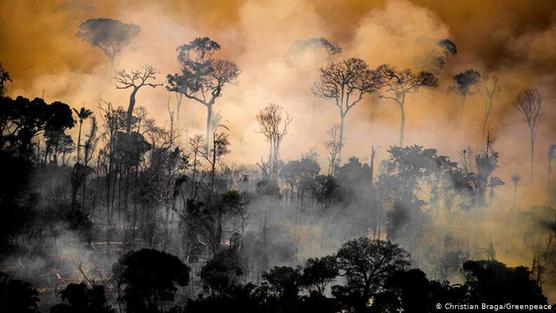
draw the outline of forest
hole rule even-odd
[[[109,2],[29,1],[0,3],[1,26],[0,47],[0,312],[101,313],[275,313],[502,312],[555,312],[556,295],[556,175],[551,172],[556,161],[556,76],[555,23],[548,17],[546,26],[512,16],[522,26],[512,34],[513,47],[499,46],[474,51],[472,41],[492,42],[485,33],[448,26],[451,18],[419,1],[383,1],[375,7],[358,7],[351,1],[322,7],[308,1],[244,1],[207,4],[138,1],[133,9]],[[342,18],[366,11],[351,36],[341,32]],[[549,8],[533,8],[538,20],[556,13],[556,4]],[[22,27],[19,18],[31,16],[39,29]],[[335,15],[339,25],[314,26]],[[477,10],[474,1],[462,2],[460,9]],[[486,8],[494,20],[497,6]]]

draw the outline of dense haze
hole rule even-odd
[[[549,147],[556,143],[556,3],[548,1],[395,1],[240,1],[16,1],[0,0],[0,62],[13,81],[7,82],[5,96],[41,97],[47,102],[61,101],[75,108],[89,108],[101,126],[105,103],[128,108],[129,90],[116,89],[113,71],[141,69],[150,64],[156,71],[157,88],[144,87],[137,93],[137,103],[160,127],[169,127],[171,114],[176,125],[176,144],[190,154],[189,140],[196,135],[205,135],[206,108],[192,100],[183,98],[180,115],[176,117],[176,94],[166,90],[166,75],[180,72],[176,47],[206,35],[222,46],[215,56],[235,62],[241,72],[235,82],[225,87],[214,108],[230,132],[230,153],[224,155],[218,169],[224,174],[226,167],[237,172],[230,180],[235,189],[244,173],[252,180],[247,190],[254,193],[257,179],[263,178],[258,163],[268,158],[269,146],[257,120],[257,114],[271,102],[288,112],[292,120],[280,148],[280,160],[286,163],[316,151],[321,176],[328,174],[327,131],[338,122],[338,112],[332,101],[317,97],[311,92],[322,68],[330,62],[354,57],[363,59],[372,70],[385,63],[397,68],[431,72],[438,78],[438,86],[406,95],[405,144],[432,148],[464,167],[463,150],[479,153],[485,149],[486,137],[482,130],[486,98],[474,85],[466,96],[462,113],[462,97],[453,91],[453,76],[470,68],[499,79],[499,90],[494,94],[492,114],[487,127],[495,141],[488,148],[499,153],[498,166],[491,175],[506,182],[492,193],[487,189],[487,204],[464,210],[446,202],[422,207],[427,217],[414,223],[423,235],[413,238],[410,232],[391,238],[411,253],[413,264],[433,278],[460,282],[464,279],[456,274],[438,277],[437,261],[448,246],[455,245],[466,251],[468,259],[495,259],[511,266],[530,266],[548,231],[541,220],[554,212],[547,172]],[[321,216],[318,201],[297,191],[297,201],[286,180],[277,179],[283,198],[256,197],[246,207],[245,257],[256,259],[261,253],[255,244],[262,229],[269,232],[274,250],[265,266],[301,264],[308,258],[334,254],[345,241],[361,236],[386,239],[386,229],[378,236],[371,225],[381,214],[366,211],[376,198],[351,179],[342,187],[351,188],[353,201],[349,206],[331,205],[333,213]],[[346,117],[341,166],[352,156],[369,165],[372,146],[377,148],[373,179],[376,184],[390,155],[388,149],[398,144],[400,116],[397,106],[379,90],[364,97]],[[27,271],[23,278],[35,282],[28,273],[44,271],[56,257],[67,261],[58,266],[74,274],[68,281],[80,281],[80,273],[74,270],[82,262],[92,276],[108,275],[124,248],[108,252],[85,247],[76,232],[64,229],[53,236],[51,255],[11,255],[4,259],[0,270],[8,272],[22,262]],[[80,24],[88,18],[106,17],[141,26],[138,36],[115,59],[113,67],[102,51],[76,36]],[[542,96],[544,116],[537,129],[534,182],[529,179],[529,129],[514,106],[517,94],[526,88],[536,88]],[[306,39],[323,37],[340,46],[343,52],[330,57],[324,49],[302,46]],[[50,175],[43,172],[34,176],[30,187],[45,194],[58,192]],[[554,259],[542,290],[549,301],[556,302]],[[183,258],[182,236],[171,233],[175,237],[163,248]],[[438,43],[447,38],[457,45],[457,54],[449,54]],[[92,220],[104,225],[100,199],[96,209],[90,209]],[[182,225],[174,210],[168,222],[177,233]],[[262,268],[250,269],[245,281],[261,279]],[[295,242],[294,257],[285,257],[280,248]],[[69,185],[69,176],[57,175],[56,186]],[[515,195],[511,176],[522,176]],[[428,200],[432,191],[425,188],[420,198]],[[67,131],[76,141],[78,126]],[[439,58],[446,62],[441,69],[434,65]],[[89,128],[88,119],[83,126],[84,135]],[[188,264],[198,271],[202,264]],[[68,166],[76,163],[73,155]]]
[[[497,97],[491,127],[496,129],[500,152],[519,150],[524,128],[511,105],[517,90],[531,86],[541,89],[547,107],[551,107],[556,51],[550,38],[556,30],[556,25],[551,24],[552,10],[544,0],[534,4],[519,2],[492,1],[484,8],[479,2],[430,4],[426,2],[381,1],[365,4],[353,2],[320,4],[300,1],[219,3],[173,2],[102,2],[24,1],[19,3],[4,2],[2,12],[1,43],[0,58],[12,75],[14,82],[8,86],[8,94],[45,97],[50,100],[61,100],[95,110],[100,98],[118,105],[126,105],[128,92],[115,90],[108,63],[101,52],[75,36],[79,24],[89,17],[106,16],[141,25],[139,37],[116,60],[115,69],[131,69],[150,64],[160,73],[159,80],[163,81],[165,74],[177,71],[176,47],[198,36],[209,36],[223,46],[219,54],[235,62],[242,72],[236,85],[226,89],[217,109],[228,123],[233,133],[234,154],[229,157],[231,162],[253,164],[265,152],[264,138],[257,133],[256,113],[270,101],[283,106],[294,116],[290,138],[286,138],[282,149],[285,159],[293,158],[313,147],[321,152],[326,131],[337,119],[333,106],[313,96],[310,89],[318,73],[318,60],[308,53],[300,63],[290,66],[283,59],[295,41],[321,36],[338,43],[343,49],[343,57],[361,57],[373,68],[384,63],[403,68],[421,69],[431,55],[439,53],[436,40],[450,38],[458,46],[458,55],[449,58],[439,89],[408,98],[408,142],[435,147],[455,157],[462,146],[481,144],[480,120],[483,108],[483,98],[477,95],[468,96],[464,121],[455,127],[450,114],[457,106],[458,96],[446,93],[451,76],[468,68],[495,72],[500,78],[503,90]],[[367,160],[370,144],[387,146],[395,142],[399,115],[392,103],[369,96],[348,118],[346,151]],[[161,122],[167,119],[168,93],[162,88],[141,91],[139,103]],[[182,137],[203,130],[204,110],[190,101],[184,101],[181,122]],[[539,131],[539,160],[544,159],[550,139],[554,137],[554,124],[546,122]],[[525,153],[506,156],[504,169],[517,167]],[[545,121],[553,120],[553,110],[547,110]],[[455,139],[447,141],[441,134],[448,134]]]

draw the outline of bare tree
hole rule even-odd
[[[140,26],[133,24],[127,24],[117,20],[106,18],[94,18],[87,20],[81,24],[77,33],[77,36],[87,41],[92,45],[101,49],[110,61],[112,67],[116,56],[120,54],[121,50],[131,42],[135,38],[136,38],[140,30]]]
[[[201,155],[203,148],[203,137],[200,135],[196,135],[189,139],[189,145],[193,153],[192,170],[192,177],[193,199],[196,199],[198,186],[197,181],[197,176],[198,168],[200,161],[199,159]]]
[[[118,71],[115,78],[116,82],[116,89],[132,89],[130,96],[128,108],[127,113],[127,117],[126,132],[130,134],[134,107],[136,103],[136,94],[141,88],[145,86],[149,86],[155,88],[162,85],[154,82],[156,79],[156,72],[150,65],[146,65],[144,69],[140,70],[134,70],[128,73],[124,70]]]
[[[275,179],[277,174],[279,157],[280,144],[287,133],[289,125],[292,120],[289,114],[279,105],[271,103],[259,112],[256,117],[260,127],[260,132],[265,136],[269,143],[269,153],[268,160],[269,172],[271,179]]]
[[[413,73],[408,69],[402,71],[398,71],[394,68],[388,65],[382,65],[377,70],[382,78],[384,86],[384,93],[379,97],[392,100],[399,106],[400,114],[400,130],[399,145],[403,147],[405,123],[405,101],[407,94],[417,93],[422,87],[438,87],[438,80],[432,73],[426,72]]]
[[[500,92],[499,80],[496,75],[490,75],[486,74],[486,75],[481,76],[480,81],[478,85],[479,92],[481,92],[485,98],[484,101],[484,116],[482,126],[482,134],[483,138],[487,134],[488,130],[488,125],[492,112],[494,105],[494,97],[499,90]]]
[[[553,241],[554,237],[553,233],[549,233],[543,246],[537,247],[533,257],[531,268],[531,275],[533,279],[537,283],[538,287],[542,288],[545,277],[548,274],[550,274],[549,269],[553,266],[555,257]]]
[[[181,68],[181,73],[167,74],[168,90],[182,94],[189,99],[199,102],[206,107],[207,111],[205,138],[205,152],[208,153],[210,140],[213,109],[217,99],[221,97],[224,86],[235,81],[240,72],[236,64],[231,61],[216,59],[213,54],[220,49],[220,45],[216,42],[207,37],[197,38],[189,43],[178,47],[178,58]]]
[[[349,111],[362,100],[364,95],[376,91],[381,85],[381,81],[379,75],[374,71],[369,68],[364,60],[356,58],[351,58],[337,62],[333,62],[320,70],[320,79],[315,83],[312,91],[315,96],[333,101],[338,109],[340,119],[339,128],[339,136],[337,158],[338,163],[341,158],[341,153],[343,146],[343,139],[345,118]]]
[[[211,141],[211,145],[207,154],[205,151],[196,151],[210,164],[211,186],[211,193],[214,193],[215,189],[216,177],[216,168],[221,158],[226,154],[230,152],[229,148],[230,144],[228,132],[229,130],[227,126],[221,124],[216,126],[212,134]],[[220,128],[224,129],[221,131],[216,131]]]
[[[530,178],[532,184],[534,175],[534,164],[535,142],[536,135],[538,127],[543,118],[542,101],[543,100],[541,95],[537,89],[532,89],[528,88],[519,93],[514,103],[514,108],[521,114],[522,118],[527,124],[529,129],[530,145]]]

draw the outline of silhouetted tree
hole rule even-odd
[[[77,284],[75,283],[71,283],[64,288],[60,293],[62,301],[66,301],[70,304],[61,303],[54,306],[50,309],[50,313],[112,313],[116,312],[107,303],[104,286],[96,285],[89,287],[84,283]]]
[[[62,131],[73,127],[75,122],[72,117],[72,112],[70,107],[66,104],[58,101],[48,104],[42,99],[36,98],[32,100],[19,96],[14,100],[7,97],[0,98],[0,150],[8,150],[19,155],[21,157],[30,158],[33,156],[32,147],[32,139],[45,131],[54,132]]]
[[[270,179],[275,179],[278,171],[279,153],[281,143],[285,135],[287,134],[289,125],[292,120],[287,112],[283,112],[283,108],[275,104],[269,104],[258,113],[256,117],[260,127],[260,131],[270,143],[268,162]]]
[[[497,304],[502,303],[523,304],[546,304],[546,299],[542,294],[541,289],[537,286],[535,281],[530,278],[530,271],[526,268],[521,266],[514,268],[509,268],[502,263],[495,261],[467,261],[463,264],[463,268],[466,278],[466,284],[469,288],[471,303],[480,303]]]
[[[149,249],[141,249],[141,250],[130,252],[122,256],[113,267],[114,278],[118,285],[119,289],[123,288],[123,294],[120,295],[120,300],[125,301],[128,313],[159,312],[164,312],[164,306],[165,302],[174,300],[174,295],[177,289],[176,286],[187,286],[189,278],[189,268],[180,261],[177,257],[165,252]]]
[[[362,100],[364,95],[375,91],[380,87],[381,81],[379,75],[370,69],[364,60],[356,58],[351,58],[341,61],[331,63],[325,67],[321,68],[319,81],[315,83],[312,91],[314,95],[334,102],[338,109],[339,117],[339,127],[337,160],[341,160],[341,153],[343,146],[344,126],[345,118],[349,111]]]
[[[9,81],[10,83],[12,80],[8,71],[5,70],[1,63],[0,64],[0,98],[4,96],[5,90],[5,83]]]
[[[204,265],[201,271],[200,276],[203,281],[205,289],[215,294],[224,294],[229,291],[232,287],[238,283],[239,277],[243,275],[243,269],[236,251],[231,248],[229,248],[218,253]]]
[[[472,176],[466,174],[452,161],[446,156],[438,155],[436,149],[425,149],[420,146],[415,145],[403,147],[393,146],[388,151],[391,157],[383,163],[383,172],[380,176],[377,186],[381,195],[384,205],[391,207],[388,213],[387,235],[391,238],[395,238],[400,230],[405,226],[418,226],[413,230],[419,230],[420,221],[424,217],[421,209],[426,205],[437,206],[441,200],[448,201],[457,194],[468,195]],[[431,190],[424,195],[420,190]]]
[[[230,144],[228,132],[229,130],[226,126],[221,124],[216,127],[210,138],[210,143],[209,150],[205,151],[198,151],[205,159],[209,163],[210,167],[210,173],[211,181],[210,188],[211,192],[215,192],[216,174],[216,168],[218,163],[222,157],[230,152],[229,148]],[[222,128],[222,131],[218,131],[218,128]]]
[[[326,148],[328,152],[328,175],[334,176],[339,162],[338,158],[339,146],[339,126],[335,125],[327,131],[328,139],[325,143]]]
[[[324,208],[328,208],[339,203],[343,201],[343,197],[342,189],[337,180],[334,176],[324,175],[320,175],[315,178],[313,183],[311,192],[320,206]]]
[[[336,259],[334,256],[325,256],[320,258],[311,258],[307,260],[303,269],[302,280],[302,284],[307,287],[316,289],[319,295],[324,296],[327,285],[333,281],[339,274]]]
[[[515,100],[514,107],[521,115],[523,120],[527,123],[529,129],[530,147],[530,184],[533,184],[534,172],[534,164],[535,142],[538,127],[543,118],[542,101],[543,100],[541,95],[537,89],[526,89],[519,93]]]
[[[197,38],[189,43],[178,47],[178,58],[181,68],[181,73],[169,74],[167,76],[168,85],[167,90],[182,94],[189,99],[195,100],[205,106],[207,110],[206,128],[205,135],[205,150],[208,152],[211,134],[211,127],[213,108],[217,99],[221,97],[224,86],[234,82],[238,76],[240,72],[236,64],[231,61],[216,59],[213,54],[220,49],[220,45],[206,36],[201,38]]]
[[[473,69],[468,69],[464,71],[453,76],[454,85],[450,86],[449,89],[455,92],[462,97],[461,110],[460,116],[462,116],[464,112],[465,101],[467,96],[471,94],[471,88],[477,84],[478,84],[481,76],[477,70]]]
[[[492,150],[492,146],[495,139],[489,132],[487,135],[485,151],[481,153],[475,154],[475,161],[477,170],[476,183],[476,187],[477,191],[476,196],[476,204],[482,207],[485,203],[485,198],[486,192],[488,185],[489,179],[494,171],[498,166],[498,153]]]
[[[552,228],[547,237],[545,242],[541,243],[540,247],[535,250],[532,262],[531,271],[531,276],[536,283],[539,288],[542,288],[545,280],[547,276],[550,277],[551,272],[551,268],[553,268],[556,260],[556,251],[553,245],[554,234],[556,231],[556,222],[549,222],[544,225]]]
[[[483,139],[489,131],[488,125],[490,118],[494,105],[494,97],[499,90],[500,92],[499,78],[495,75],[487,74],[483,74],[480,78],[478,85],[478,90],[483,94],[484,98],[484,116],[482,126],[482,133]]]
[[[432,291],[431,284],[426,277],[425,273],[418,269],[411,269],[406,271],[399,271],[395,272],[386,280],[385,284],[386,292],[378,297],[377,306],[381,307],[384,309],[389,309],[393,312],[400,311],[411,313],[433,312],[437,310],[434,306],[437,302]],[[387,299],[391,301],[384,301]]]
[[[403,147],[405,122],[405,100],[407,95],[418,92],[423,87],[438,87],[438,79],[431,73],[425,72],[413,73],[408,69],[401,71],[399,71],[388,65],[382,65],[377,70],[383,82],[384,93],[379,97],[392,100],[399,106],[400,114],[400,134],[399,145]]]
[[[120,21],[108,18],[93,18],[85,21],[80,25],[77,34],[77,36],[87,41],[93,46],[100,48],[109,59],[112,67],[116,56],[120,54],[121,50],[131,42],[135,38],[136,38],[140,30],[140,26],[133,24],[127,24]]]
[[[59,157],[61,157],[62,162],[60,163],[64,166],[66,162],[65,157],[75,150],[74,144],[73,140],[70,135],[65,134],[64,130],[46,130],[44,133],[45,142],[44,159],[45,164],[50,157],[51,163],[58,164]]]
[[[73,109],[76,114],[78,118],[79,124],[78,138],[77,147],[77,163],[81,162],[80,161],[80,157],[81,139],[81,134],[83,121],[90,117],[93,113],[89,110],[83,107],[79,110]]]
[[[124,70],[117,72],[115,77],[117,89],[132,89],[130,96],[129,103],[127,111],[127,117],[126,132],[129,134],[131,130],[131,126],[132,122],[133,112],[136,102],[136,94],[141,88],[145,86],[149,86],[155,88],[162,85],[162,84],[153,83],[156,79],[156,71],[149,65],[141,70],[134,70],[128,73]]]
[[[389,241],[373,240],[363,237],[344,243],[337,253],[337,262],[341,277],[342,276],[346,278],[347,286],[333,286],[333,293],[337,298],[345,303],[348,307],[352,307],[357,312],[365,312],[370,299],[378,293],[382,291],[387,278],[395,272],[406,268],[409,264],[409,254],[397,245]]]
[[[302,274],[300,268],[294,268],[286,266],[276,266],[269,271],[263,274],[263,279],[269,283],[272,290],[278,294],[282,299],[287,300],[294,300],[298,297],[299,290],[302,285]]]
[[[317,156],[311,152],[303,155],[299,160],[294,160],[290,161],[283,166],[280,172],[280,176],[286,184],[290,186],[292,194],[296,192],[299,198],[303,198],[306,192],[310,191],[314,180],[320,171],[320,167],[317,161]]]

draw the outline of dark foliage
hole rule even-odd
[[[479,303],[483,302],[492,304],[509,302],[515,304],[545,304],[546,300],[536,282],[530,278],[530,272],[527,268],[520,266],[513,268],[509,268],[505,264],[495,261],[466,261],[463,265],[463,269],[466,275],[466,279],[470,294],[470,300],[474,303]]]
[[[164,312],[164,305],[169,301],[173,301],[176,290],[176,286],[187,286],[189,278],[189,268],[180,261],[177,257],[170,254],[152,249],[143,249],[136,251],[127,253],[118,260],[113,269],[115,279],[118,283],[119,287],[123,289],[123,294],[120,300],[125,302],[129,313],[135,312],[139,313],[146,312]]]
[[[50,309],[50,313],[113,313],[116,311],[107,305],[107,300],[105,294],[105,290],[103,286],[98,286],[88,287],[85,283],[67,285],[65,289],[60,292],[61,299],[64,303],[57,304]]]
[[[21,313],[33,313],[38,312],[37,307],[39,300],[38,293],[29,283],[10,277],[7,273],[0,272],[0,312]]]

